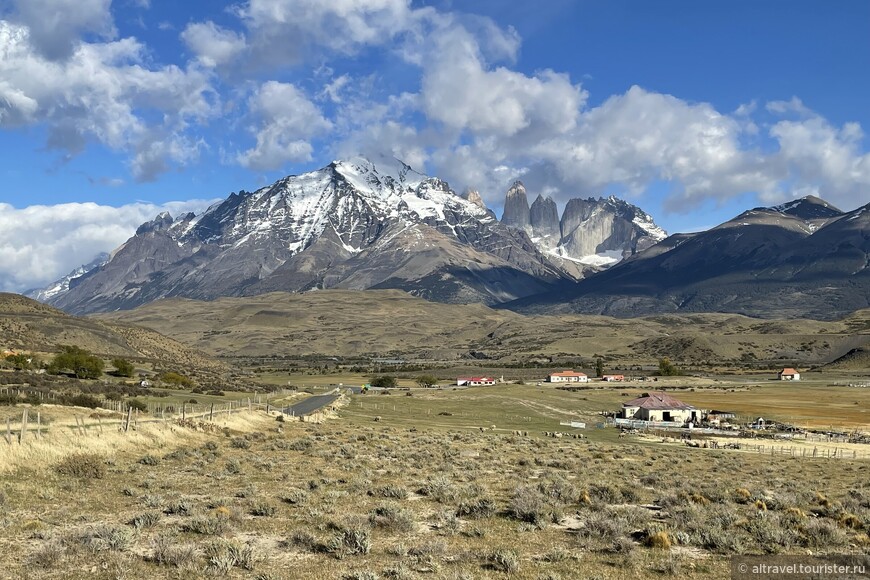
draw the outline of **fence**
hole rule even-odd
[[[773,456],[809,457],[814,458],[862,459],[870,459],[870,450],[863,450],[839,448],[823,448],[813,447],[812,449],[804,446],[798,447],[792,446],[753,444],[740,443],[740,449],[761,454],[767,454]]]
[[[74,435],[101,434],[108,430],[114,430],[122,432],[135,431],[141,423],[166,423],[179,419],[183,421],[197,419],[208,421],[220,420],[221,416],[227,416],[244,411],[263,410],[267,412],[281,409],[268,403],[256,403],[250,398],[245,400],[229,401],[224,404],[193,405],[181,404],[179,412],[166,412],[165,408],[149,413],[128,406],[120,413],[120,418],[108,418],[95,413],[89,415],[73,414],[74,423],[50,424],[43,420],[41,411],[30,408],[23,408],[20,421],[7,417],[5,432],[2,437],[8,445],[21,444],[30,438],[43,439],[52,431],[58,431]]]

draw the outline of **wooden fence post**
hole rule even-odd
[[[7,423],[6,436],[7,442],[10,446],[12,442],[11,431],[11,418],[7,417]]]
[[[42,438],[41,427],[41,412],[37,412],[37,437],[41,439]]]
[[[127,432],[129,429],[132,412],[132,407],[128,407],[126,418],[126,421],[124,425],[124,432]]]
[[[25,436],[27,427],[28,419],[28,408],[24,408],[22,416],[22,424],[20,433],[19,438],[19,444],[23,443]]]
[[[210,421],[213,421],[214,413],[214,403],[212,402],[210,407],[209,418]]]
[[[183,403],[182,406],[182,420],[184,421],[186,418],[186,403]]]

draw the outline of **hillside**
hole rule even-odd
[[[0,293],[0,348],[50,353],[57,351],[60,345],[76,345],[105,358],[120,357],[148,361],[209,376],[231,372],[229,367],[205,354],[148,328],[72,316],[54,308],[17,294]]]
[[[825,322],[810,320],[769,321],[728,314],[704,314],[649,316],[632,320],[591,315],[527,316],[477,305],[448,305],[429,302],[398,291],[361,291],[331,290],[301,294],[273,293],[262,296],[201,301],[182,299],[161,300],[132,310],[99,315],[99,320],[124,322],[157,329],[185,344],[217,356],[292,356],[311,355],[354,357],[401,355],[406,358],[446,360],[486,358],[505,362],[560,355],[588,357],[599,354],[624,363],[647,363],[663,356],[700,363],[795,360],[814,365],[829,362],[851,350],[870,343],[870,309],[859,312],[841,321]]]
[[[870,205],[844,214],[818,198],[809,197],[781,206],[750,210],[712,229],[689,236],[673,236],[607,270],[556,291],[515,301],[502,307],[530,314],[559,314],[582,313],[632,317],[665,312],[729,312],[770,319],[795,318],[833,320],[870,306]]]

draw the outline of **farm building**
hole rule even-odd
[[[788,380],[799,381],[800,379],[800,373],[793,368],[785,368],[778,373],[779,379],[784,381]]]
[[[492,385],[496,384],[496,379],[491,377],[458,377],[457,380],[457,386],[477,386]]]
[[[663,392],[648,392],[639,397],[623,403],[622,412],[622,418],[648,421],[688,423],[687,422],[699,422],[704,412]]]
[[[553,383],[560,382],[588,382],[588,377],[585,373],[580,373],[568,370],[560,372],[552,373],[549,376],[549,382]]]
[[[608,382],[621,382],[625,380],[624,375],[620,374],[606,374],[601,377],[601,380]]]

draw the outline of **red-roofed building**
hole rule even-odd
[[[496,379],[491,377],[458,377],[457,380],[457,386],[481,386],[496,385]]]
[[[622,418],[646,421],[685,423],[690,422],[696,422],[701,420],[703,412],[663,392],[648,392],[639,397],[623,403],[622,410]]]
[[[560,382],[588,382],[588,377],[585,373],[580,373],[568,370],[560,372],[552,373],[549,376],[549,382],[553,383]]]
[[[800,379],[800,373],[793,368],[785,368],[780,372],[778,373],[779,379],[784,381],[788,380],[799,381]]]

